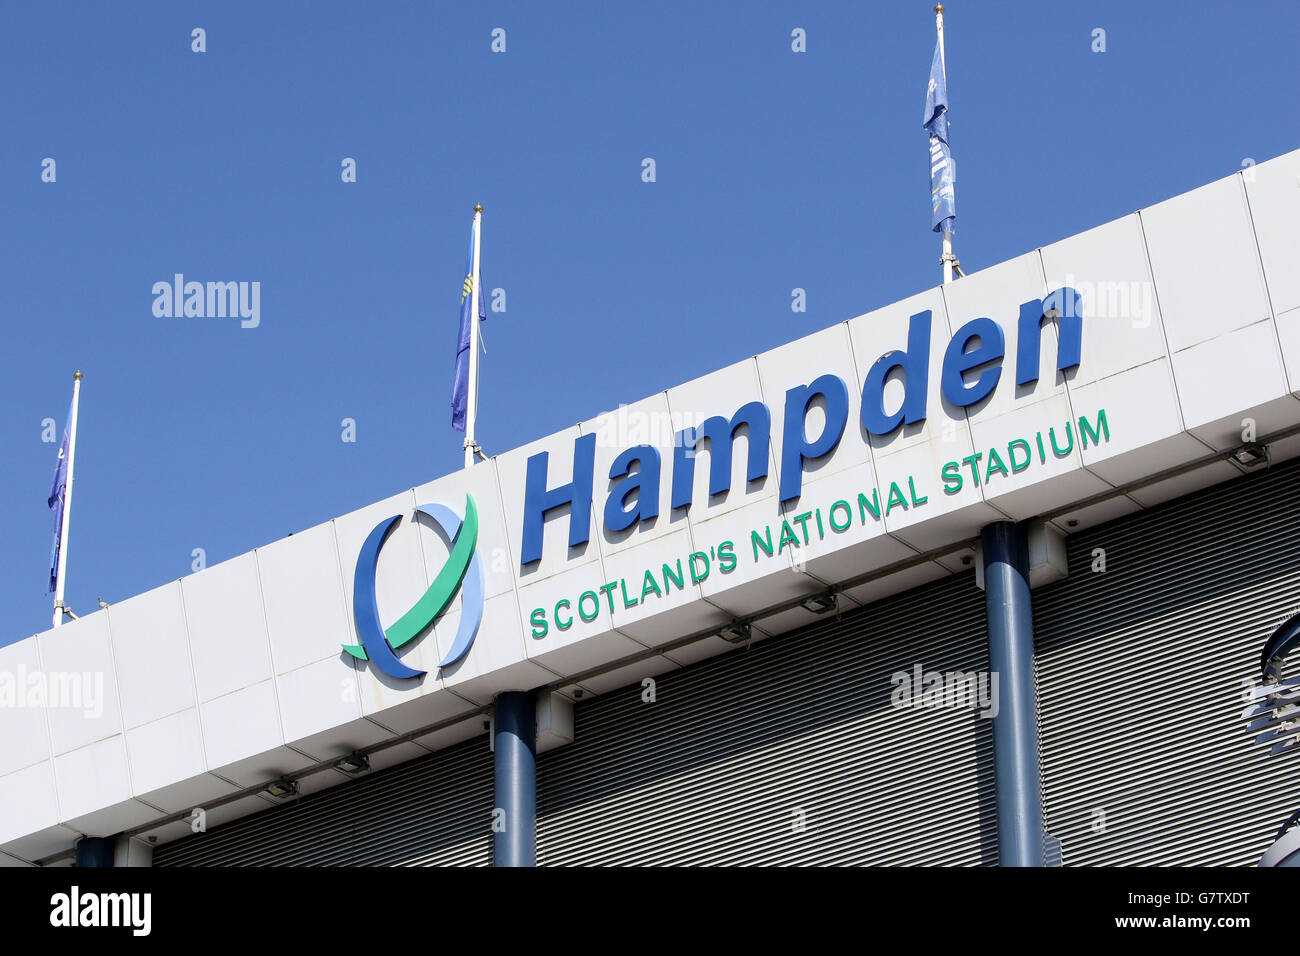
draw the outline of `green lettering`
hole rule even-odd
[[[1074,444],[1073,432],[1070,424],[1068,421],[1065,425],[1066,435],[1068,442],[1066,448],[1062,449],[1058,448],[1055,437],[1054,428],[1049,428],[1049,440],[1054,452],[1058,457],[1068,455],[1073,450]]]
[[[909,476],[908,480],[909,484],[909,489],[911,496],[913,506],[918,506],[928,501],[928,496],[917,497],[917,495],[914,483],[914,476]]]
[[[959,472],[959,464],[956,460],[945,463],[941,471],[941,477],[944,482],[946,494],[954,494],[960,491],[964,483],[963,479]]]
[[[601,586],[600,591],[605,593],[607,598],[611,614],[613,613],[614,609],[613,595],[612,594],[613,590],[616,586],[616,582],[611,582]]]
[[[732,541],[728,540],[721,543],[717,549],[719,564],[720,573],[728,573],[736,567],[738,560],[734,552],[734,545]],[[770,544],[770,535],[768,554],[771,555]]]
[[[1031,447],[1027,441],[1022,439],[1013,439],[1008,446],[1008,450],[1012,473],[1017,473],[1023,470],[1029,466],[1032,460],[1032,451]],[[1023,447],[1025,457],[1024,462],[1018,465],[1016,461],[1015,451],[1018,445]]]
[[[993,474],[997,471],[1006,476],[1009,472],[995,449],[990,449],[986,474],[985,479],[986,484]]]
[[[777,550],[778,554],[782,552],[787,543],[797,547],[798,539],[788,521],[782,521],[782,530]]]
[[[1079,416],[1079,429],[1081,445],[1086,450],[1090,436],[1094,444],[1099,444],[1103,433],[1107,441],[1109,440],[1109,430],[1105,410],[1101,408],[1097,415],[1098,426],[1100,432],[1093,430],[1085,416]]]
[[[684,576],[680,558],[676,563],[676,575],[673,575],[670,564],[664,563],[663,567],[664,581],[664,593],[670,592],[669,581],[675,583],[679,589],[684,589]]]
[[[549,626],[547,622],[544,608],[536,608],[531,612],[530,621],[533,627],[532,635],[535,639],[545,637],[549,630]]]

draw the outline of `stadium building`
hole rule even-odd
[[[1257,864],[1299,801],[1292,758],[1267,759],[1241,720],[1265,640],[1300,598],[1300,150],[759,355],[0,649],[0,860],[19,865],[390,864],[942,864],[946,865]]]

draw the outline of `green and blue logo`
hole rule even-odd
[[[484,573],[481,559],[477,552],[478,519],[474,498],[467,493],[464,518],[447,506],[436,504],[421,505],[415,510],[432,519],[443,531],[452,545],[448,559],[424,594],[411,609],[385,630],[379,622],[375,585],[378,557],[384,541],[401,516],[395,515],[378,523],[362,545],[355,568],[353,601],[354,621],[361,645],[344,645],[342,649],[356,659],[372,661],[380,670],[394,678],[418,678],[427,672],[406,667],[394,652],[422,634],[449,605],[458,591],[463,595],[462,612],[456,637],[439,667],[444,668],[462,659],[473,644],[484,613]]]

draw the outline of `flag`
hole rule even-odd
[[[57,585],[59,554],[63,521],[63,509],[66,487],[71,420],[71,407],[65,423],[65,430],[59,451],[51,488],[47,503],[55,517],[55,522],[47,593],[55,593]]]
[[[929,133],[929,152],[932,210],[932,229],[936,232],[955,232],[955,170],[948,139],[946,80],[940,43],[937,39],[927,90],[923,128]]]
[[[474,235],[472,230],[465,274],[462,287],[459,334],[453,384],[452,405],[452,428],[464,432],[466,428],[466,412],[469,398],[468,394],[469,362],[472,336]],[[480,287],[478,317],[481,322],[486,320],[485,301]]]

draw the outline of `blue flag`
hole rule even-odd
[[[63,506],[66,489],[67,467],[70,434],[71,408],[65,423],[65,429],[59,451],[50,493],[47,502],[55,517],[55,522],[47,592],[52,594],[56,591],[63,516]]]
[[[955,233],[955,169],[949,145],[948,134],[946,81],[939,42],[937,40],[927,90],[923,128],[929,133],[929,152],[933,232],[947,231]]]
[[[472,332],[474,235],[472,230],[466,268],[462,288],[459,335],[454,375],[452,402],[452,428],[464,432],[466,428],[466,414],[468,399],[469,364]],[[479,297],[479,321],[486,321],[485,301],[480,288]],[[480,274],[480,287],[482,283]]]

